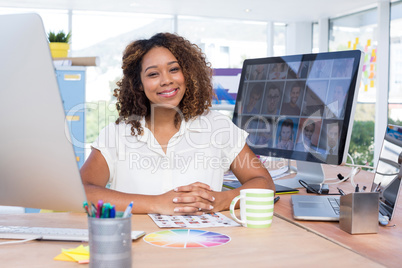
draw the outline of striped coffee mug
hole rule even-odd
[[[233,219],[237,222],[241,224],[245,227],[254,228],[266,228],[271,226],[273,216],[274,208],[274,191],[267,189],[242,189],[239,196],[235,197],[232,201],[230,207],[230,212]],[[235,204],[240,200],[240,219],[237,218],[235,214]]]

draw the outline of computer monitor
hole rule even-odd
[[[72,211],[83,212],[82,204],[86,199],[85,194],[74,153],[61,99],[46,34],[40,16],[36,14],[21,14],[17,15],[0,15],[0,80],[1,84],[0,95],[0,125],[1,129],[0,150],[0,205],[57,210],[58,211]]]
[[[299,180],[303,180],[308,183],[322,183],[324,179],[321,163],[339,165],[346,161],[353,123],[363,59],[363,53],[358,50],[346,51],[252,59],[248,59],[244,61],[233,118],[233,122],[239,127],[248,131],[249,135],[247,142],[251,149],[258,155],[297,160],[297,176],[290,179],[276,180],[277,184],[294,188],[301,187]]]

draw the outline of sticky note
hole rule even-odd
[[[368,84],[364,85],[364,91],[367,92],[368,90],[368,85],[366,85]]]
[[[65,261],[77,262],[82,263],[88,263],[89,261],[89,246],[85,246],[81,245],[79,247],[70,249],[62,249],[62,253],[58,255],[54,258],[54,260]]]
[[[89,254],[84,255],[82,254],[71,253],[67,252],[63,252],[63,254],[64,254],[78,262],[78,261],[87,260],[89,259]]]
[[[75,260],[71,257],[67,255],[66,255],[63,253],[62,253],[58,255],[53,259],[55,260],[62,261],[66,261],[75,262]]]
[[[348,41],[348,46],[347,44],[348,48],[351,48],[351,41]]]
[[[373,88],[374,86],[374,80],[371,80],[370,83],[370,87]]]
[[[369,76],[369,79],[373,79],[374,76],[374,72],[371,72]]]
[[[370,46],[371,44],[371,39],[368,39],[367,42],[367,46]]]
[[[364,77],[367,78],[368,78],[369,74],[369,72],[367,71],[364,72]]]

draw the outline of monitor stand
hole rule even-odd
[[[297,160],[297,173],[295,177],[287,179],[282,179],[274,180],[275,184],[292,188],[299,188],[303,187],[299,182],[299,180],[302,180],[309,184],[320,184],[324,182],[324,172],[321,164],[320,163],[301,161]],[[289,170],[294,170],[294,167],[289,167]]]

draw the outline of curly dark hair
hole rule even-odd
[[[185,81],[186,89],[185,93],[178,107],[186,121],[197,116],[201,115],[211,107],[212,99],[215,95],[211,82],[212,74],[212,70],[209,63],[199,47],[180,36],[169,33],[159,33],[148,39],[144,39],[135,41],[129,44],[124,51],[122,61],[123,77],[117,84],[118,88],[114,89],[114,96],[118,98],[116,105],[119,115],[116,125],[123,121],[131,125],[131,135],[142,135],[143,130],[139,121],[141,117],[150,115],[150,103],[143,90],[140,76],[142,69],[142,60],[145,54],[155,47],[165,47],[175,56],[182,69]],[[180,115],[176,113],[175,122],[176,126],[180,121]]]

